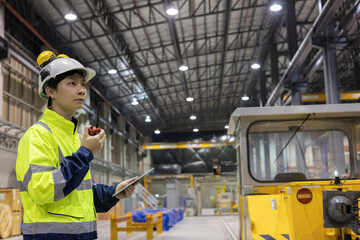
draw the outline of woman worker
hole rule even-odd
[[[84,67],[81,63],[76,60],[63,55],[56,57],[51,51],[45,51],[38,56],[38,63],[41,69],[39,79],[39,93],[42,98],[48,100],[48,104],[41,119],[27,130],[19,143],[16,167],[16,174],[24,210],[23,227],[23,239],[49,239],[53,240],[78,239],[97,239],[96,218],[96,212],[106,212],[117,203],[119,199],[129,197],[136,187],[131,186],[114,197],[111,196],[117,191],[134,179],[125,180],[116,186],[109,186],[101,184],[91,185],[90,162],[94,159],[93,155],[101,150],[106,136],[103,129],[99,129],[99,133],[93,136],[89,135],[89,127],[85,127],[82,138],[78,134],[78,121],[73,116],[74,112],[84,106],[87,93],[85,84],[94,77],[96,73],[93,69]]]

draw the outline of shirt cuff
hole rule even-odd
[[[87,148],[83,146],[81,146],[77,151],[77,153],[81,159],[85,159],[84,158],[88,161],[89,164],[94,157],[91,151]]]

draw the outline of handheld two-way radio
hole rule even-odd
[[[96,119],[96,123],[95,127],[91,126],[89,129],[89,135],[92,136],[99,134],[101,130],[99,127],[99,123],[100,107],[100,102],[98,102],[98,105]]]

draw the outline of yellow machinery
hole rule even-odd
[[[239,164],[240,232],[240,239],[248,240],[253,239],[328,240],[351,240],[360,239],[360,225],[358,207],[358,203],[360,196],[360,169],[360,104],[335,104],[333,105],[321,105],[285,106],[260,108],[239,108],[231,115],[228,134],[236,134],[236,140],[234,146],[237,150]]]
[[[146,239],[148,240],[152,240],[153,239],[153,235],[154,227],[156,226],[157,235],[158,234],[162,233],[163,226],[163,222],[162,217],[163,213],[162,212],[158,212],[154,214],[146,214],[146,222],[133,222],[132,218],[132,214],[133,213],[129,212],[125,215],[120,216],[112,215],[111,216],[111,240],[117,240],[118,238],[118,232],[121,231],[126,231],[127,234],[132,234],[133,231],[146,231],[147,235]],[[119,227],[117,224],[121,222],[126,222],[126,227]]]
[[[226,185],[224,186],[215,186],[217,193],[216,207],[217,211],[217,215],[221,215],[222,212],[226,212],[231,214],[232,216],[233,212],[233,202],[232,193],[230,192],[226,192],[227,187]]]

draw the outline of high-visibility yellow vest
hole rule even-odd
[[[90,169],[81,183],[76,189],[66,196],[64,196],[63,189],[65,185],[65,180],[60,169],[64,156],[68,156],[77,152],[81,145],[80,139],[77,131],[77,122],[68,121],[60,115],[49,109],[46,109],[42,118],[39,122],[28,129],[19,143],[16,167],[16,175],[20,190],[20,195],[24,210],[23,229],[23,234],[46,234],[50,233],[67,234],[79,234],[92,232],[96,231],[96,211],[94,205]]]

